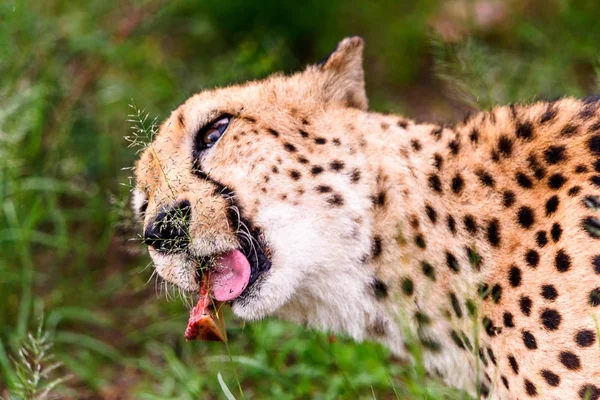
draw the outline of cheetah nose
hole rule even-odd
[[[191,214],[191,206],[189,201],[185,200],[172,207],[164,210],[158,214],[154,220],[147,227],[144,232],[143,243],[154,248],[156,250],[164,253],[175,252],[179,252],[187,248],[190,242],[189,231],[189,226]]]

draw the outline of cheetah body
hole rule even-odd
[[[162,253],[149,248],[159,275],[187,290],[197,290],[196,267],[188,256],[205,257],[239,247],[239,236],[229,217],[232,208],[258,231],[269,249],[272,267],[231,304],[236,315],[251,321],[271,315],[319,329],[348,334],[356,340],[378,340],[400,356],[405,356],[408,337],[421,343],[425,367],[449,384],[490,399],[543,398],[547,399],[600,398],[600,346],[597,333],[600,303],[600,101],[571,99],[503,107],[476,114],[455,126],[440,126],[367,111],[362,65],[362,39],[345,39],[324,63],[288,77],[277,75],[257,82],[199,93],[173,112],[137,165],[136,209],[145,204],[144,222],[147,227],[162,209],[184,199],[192,205],[189,232],[193,240],[184,252]],[[194,150],[197,131],[223,113],[231,117],[230,125],[215,146],[201,153]]]

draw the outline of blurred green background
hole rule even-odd
[[[129,212],[130,168],[137,154],[123,138],[130,133],[131,103],[148,112],[148,125],[154,117],[162,118],[194,92],[219,85],[264,77],[274,71],[292,72],[326,56],[344,36],[361,35],[366,39],[365,69],[371,108],[419,119],[445,122],[462,118],[468,112],[504,103],[598,92],[600,52],[600,2],[593,0],[445,0],[383,0],[230,1],[85,0],[3,0],[0,4],[0,396],[7,398],[43,398],[46,392],[59,398],[96,399],[225,399],[229,389],[236,398],[292,399],[297,398],[457,399],[468,398],[427,376],[419,362],[408,364],[395,359],[381,346],[355,343],[275,321],[250,324],[229,323],[230,347],[213,343],[187,343],[182,339],[189,307],[175,292],[169,292],[153,275],[148,256],[136,239],[137,231]],[[419,349],[414,345],[411,350],[418,361]],[[35,334],[42,320],[43,331]]]

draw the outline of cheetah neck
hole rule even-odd
[[[464,365],[460,365],[463,376],[452,376],[452,370],[460,364],[472,364],[472,374],[476,368],[471,358],[462,356],[459,349],[475,345],[468,339],[476,328],[480,283],[487,272],[484,261],[492,251],[488,241],[477,232],[483,230],[471,216],[487,206],[476,202],[474,196],[464,192],[465,180],[461,172],[465,167],[456,156],[462,139],[457,131],[432,124],[420,124],[396,117],[376,114],[366,114],[359,117],[360,125],[366,127],[364,134],[367,154],[373,155],[368,160],[368,169],[372,175],[373,221],[373,252],[370,264],[376,275],[375,298],[385,304],[389,320],[397,326],[403,341],[417,341],[424,349],[425,363],[429,370],[444,376],[449,383],[461,386],[468,385],[475,381]],[[386,330],[367,327],[368,335],[389,345],[389,341],[399,339],[386,337]],[[488,205],[488,211],[493,213],[494,207]],[[399,348],[398,344],[392,344],[391,349]],[[472,154],[472,159],[476,159],[479,154]]]

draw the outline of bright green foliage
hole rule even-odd
[[[230,344],[186,343],[182,337],[190,301],[156,279],[138,240],[138,231],[128,206],[130,168],[140,147],[153,132],[154,117],[161,119],[191,94],[204,88],[263,77],[277,70],[289,72],[325,57],[342,37],[357,34],[365,37],[367,90],[374,109],[405,114],[409,117],[442,121],[461,118],[466,111],[502,103],[568,95],[582,95],[598,91],[600,20],[600,4],[596,1],[531,0],[509,1],[503,25],[489,27],[457,21],[469,37],[449,45],[429,24],[448,2],[383,0],[233,1],[93,0],[82,2],[63,0],[5,0],[0,3],[0,397],[29,398],[53,385],[53,378],[28,381],[37,371],[41,355],[55,357],[72,378],[53,388],[54,393],[79,399],[120,394],[129,398],[162,399],[226,398],[227,389],[237,398],[318,399],[350,398],[461,399],[466,395],[447,389],[424,373],[421,363],[401,363],[376,344],[355,344],[340,337],[332,343],[327,335],[271,320],[244,326],[239,322],[229,323]],[[27,335],[45,313],[45,334]],[[420,347],[411,341],[409,347],[419,361]]]

